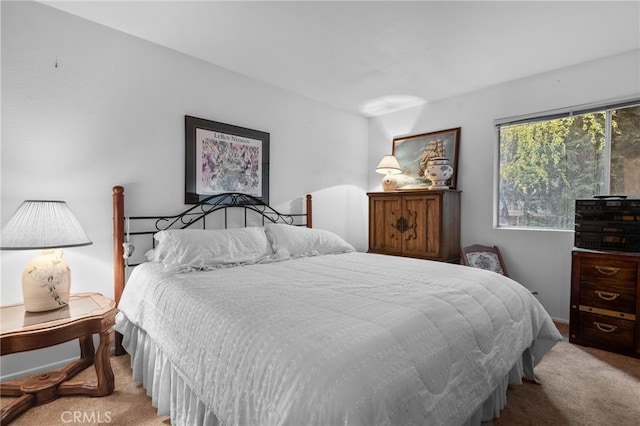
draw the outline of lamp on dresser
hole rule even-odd
[[[92,244],[82,227],[65,202],[61,201],[35,200],[26,200],[19,207],[2,229],[0,248],[4,250],[25,250],[42,249],[41,254],[30,260],[22,273],[22,288],[25,310],[29,312],[38,312],[52,310],[67,306],[70,292],[70,270],[62,255],[61,248],[83,246]]]
[[[384,174],[385,176],[382,181],[382,187],[384,191],[392,191],[397,189],[397,183],[396,179],[393,175],[401,173],[401,169],[399,164],[395,156],[391,155],[385,155],[380,162],[376,168],[376,172],[379,173]]]

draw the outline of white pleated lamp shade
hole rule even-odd
[[[3,228],[1,238],[1,249],[8,250],[46,249],[82,246],[93,244],[65,202],[57,201],[27,200],[22,203]]]
[[[376,172],[383,174],[397,174],[401,172],[400,166],[395,156],[391,155],[385,155],[380,162],[376,168]]]

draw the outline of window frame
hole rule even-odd
[[[506,126],[546,121],[596,112],[605,112],[605,146],[603,154],[605,158],[604,171],[604,187],[609,188],[611,181],[611,170],[612,110],[628,107],[640,106],[640,97],[632,97],[602,102],[592,103],[546,111],[503,118],[494,120],[494,169],[493,178],[494,182],[493,199],[493,228],[501,230],[536,231],[569,232],[573,233],[575,229],[545,227],[523,226],[500,226],[500,210],[499,202],[500,198],[500,126]]]

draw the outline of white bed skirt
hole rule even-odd
[[[220,424],[215,414],[206,407],[192,390],[179,371],[146,333],[128,320],[124,314],[119,312],[115,328],[123,337],[123,346],[130,355],[134,381],[143,385],[152,400],[152,404],[157,410],[159,416],[170,415],[172,426],[188,426],[205,425],[216,426]],[[521,384],[524,376],[534,381],[533,368],[542,357],[556,342],[548,342],[548,347],[539,347],[547,341],[538,341],[537,347],[533,346],[525,351],[519,360],[492,393],[467,421],[464,425],[478,425],[482,422],[497,418],[507,402],[507,390],[509,384]]]

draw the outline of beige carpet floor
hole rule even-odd
[[[555,346],[547,355],[536,369],[536,375],[541,384],[527,383],[510,387],[507,396],[507,408],[501,412],[500,418],[484,424],[485,426],[502,425],[551,425],[602,426],[606,425],[625,426],[640,426],[640,360],[563,342]],[[169,418],[157,416],[144,389],[132,381],[129,356],[111,357],[117,384],[114,393],[104,398],[76,397],[62,397],[48,404],[33,408],[11,423],[16,426],[53,425],[112,425],[135,426],[170,425]],[[88,378],[95,373],[89,368],[78,377]],[[11,398],[2,398],[2,405],[6,404]]]
[[[507,405],[501,416],[485,425],[524,425],[539,426],[543,425],[558,426],[562,425],[589,426],[640,426],[640,360],[563,342],[556,345],[545,357],[534,371],[540,384],[528,383],[518,386],[511,386],[507,394]]]
[[[125,426],[166,426],[171,424],[168,417],[158,417],[156,411],[151,404],[151,398],[147,396],[146,391],[142,386],[133,382],[129,355],[111,357],[111,363],[115,378],[115,390],[111,395],[104,397],[70,396],[61,397],[47,404],[34,407],[17,418],[11,425],[20,426],[106,425]],[[95,372],[92,368],[88,368],[73,379],[82,380],[95,380]],[[14,399],[12,398],[2,398],[2,406]]]

